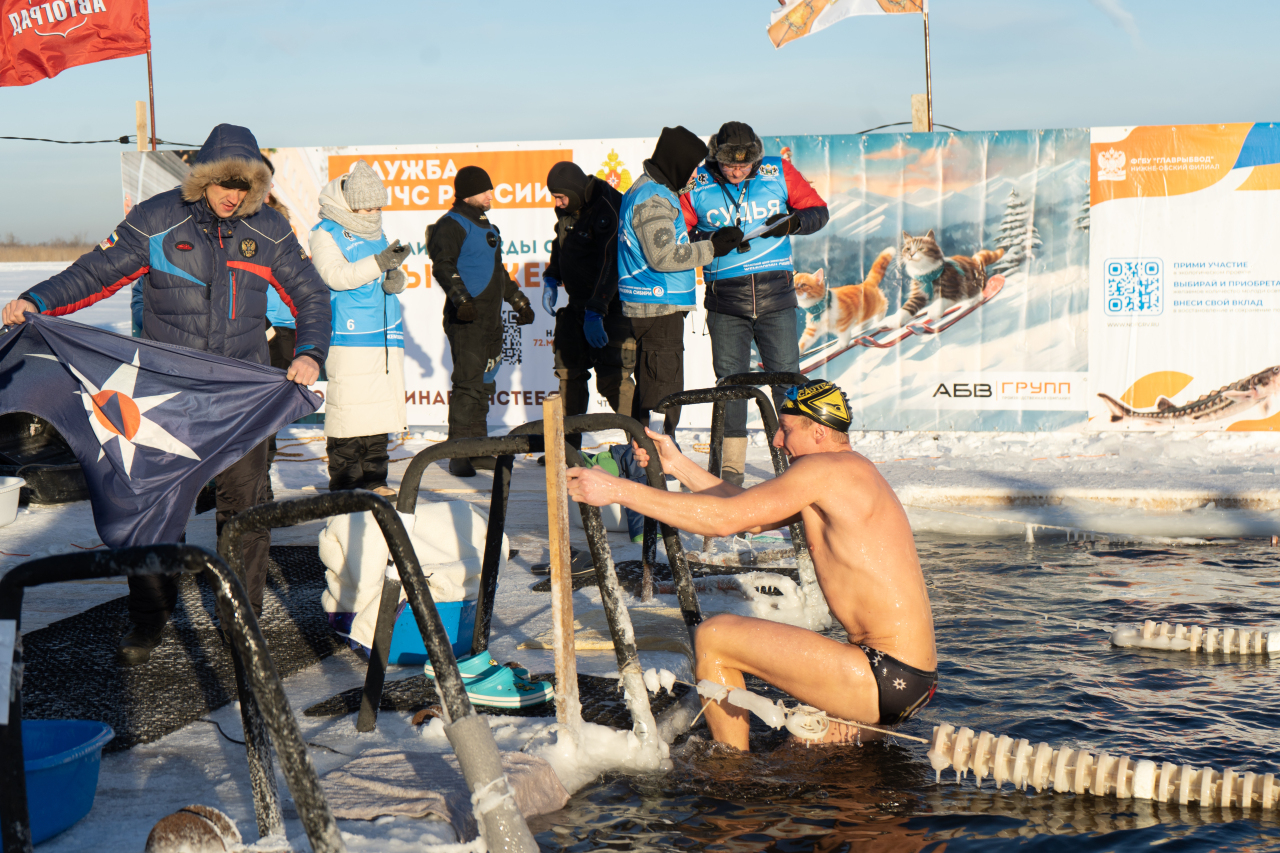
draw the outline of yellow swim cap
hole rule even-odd
[[[793,386],[787,393],[779,413],[803,416],[839,432],[847,433],[851,424],[851,417],[847,397],[839,387],[826,380],[814,380],[803,385]]]

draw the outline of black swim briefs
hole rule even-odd
[[[926,672],[907,665],[885,653],[865,645],[858,645],[867,656],[877,683],[879,698],[879,725],[897,725],[909,719],[930,701],[936,690],[938,680],[937,671]]]

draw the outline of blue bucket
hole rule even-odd
[[[67,829],[86,815],[93,805],[98,780],[102,748],[115,736],[112,727],[100,722],[77,720],[23,720],[22,737],[30,828],[33,842],[37,844]]]
[[[412,610],[407,603],[403,603],[394,627],[389,654],[389,663],[402,665],[425,664],[429,659]],[[472,599],[453,602],[437,602],[436,606],[455,655],[470,655],[478,602]]]

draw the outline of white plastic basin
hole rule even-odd
[[[19,493],[21,488],[25,483],[25,479],[18,477],[0,477],[0,527],[10,524],[16,519],[19,500]]]

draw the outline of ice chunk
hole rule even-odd
[[[644,671],[643,675],[645,686],[649,693],[654,694],[658,693],[661,683],[658,671],[655,669],[649,669]]]
[[[774,729],[783,727],[786,723],[786,710],[758,695],[744,689],[732,689],[728,695],[729,704],[748,710]]]

